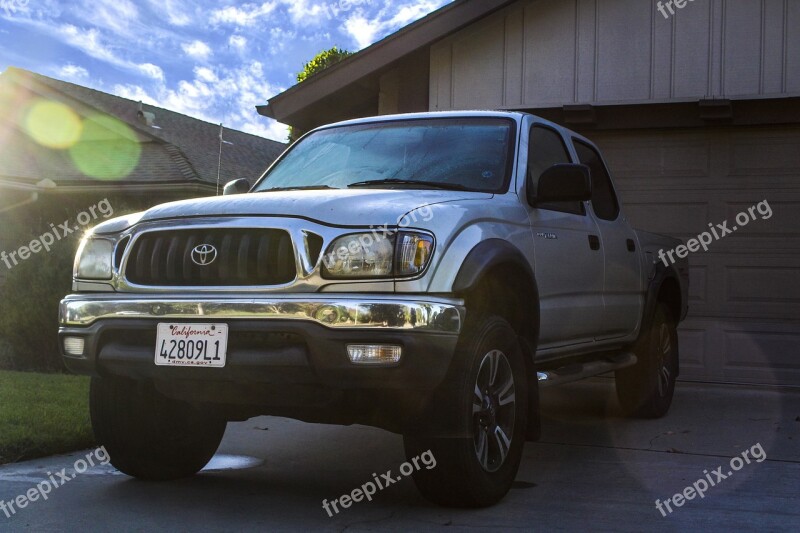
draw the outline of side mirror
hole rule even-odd
[[[225,185],[223,191],[223,195],[229,195],[246,193],[250,190],[251,186],[250,181],[244,178],[240,178],[229,182]]]
[[[591,199],[592,193],[590,170],[588,166],[577,164],[556,164],[548,169],[540,176],[535,194],[531,183],[528,188],[528,199],[532,206],[541,203],[577,201],[586,201]]]

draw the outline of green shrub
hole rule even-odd
[[[20,370],[61,371],[63,367],[59,354],[57,340],[59,300],[70,291],[72,264],[78,240],[63,241],[49,253],[41,253],[14,267],[8,274],[0,293],[0,335],[8,345],[5,358],[0,354],[0,365],[7,369]]]
[[[49,252],[41,251],[16,265],[10,270],[0,261],[0,266],[6,273],[5,281],[0,281],[0,369],[57,372],[64,370],[59,354],[57,337],[58,325],[58,304],[63,297],[71,292],[72,266],[80,239],[79,232],[75,233],[56,242]],[[63,221],[75,221],[77,215],[107,198],[113,208],[113,217],[142,210],[153,204],[180,198],[164,195],[157,197],[148,194],[133,196],[123,194],[104,196],[89,193],[85,195],[42,197],[34,204],[24,209],[15,209],[0,216],[0,234],[3,247],[10,252],[51,230],[51,224],[59,224]],[[103,222],[104,218],[98,217],[90,226]]]

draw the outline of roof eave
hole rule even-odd
[[[264,104],[265,105],[259,105],[255,106],[256,110],[259,115],[274,119],[276,118],[273,114],[272,110],[273,108],[268,105]]]

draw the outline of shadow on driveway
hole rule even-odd
[[[167,483],[149,483],[132,480],[108,467],[95,468],[53,491],[48,500],[35,502],[8,519],[0,512],[0,530],[23,527],[41,531],[71,529],[194,531],[344,529],[385,530],[483,529],[565,529],[630,531],[695,529],[720,530],[758,529],[795,531],[800,529],[800,401],[799,391],[679,383],[672,412],[661,420],[632,420],[621,417],[614,397],[613,380],[598,379],[548,390],[543,395],[543,441],[528,444],[514,490],[498,506],[479,510],[452,510],[435,507],[422,500],[409,478],[377,493],[372,502],[360,502],[329,519],[321,504],[349,492],[389,469],[396,473],[404,458],[401,437],[364,426],[338,427],[264,417],[230,425],[219,453],[228,455],[230,469],[205,471],[193,479]],[[731,458],[760,443],[768,459],[746,465],[706,491],[704,497],[686,502],[665,517],[655,508],[655,499],[666,500],[722,465],[727,475]],[[83,453],[0,467],[0,499],[9,501],[47,477],[47,473],[71,466]]]

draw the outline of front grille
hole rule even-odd
[[[141,235],[134,244],[127,262],[125,275],[129,282],[140,285],[155,286],[263,286],[284,284],[293,281],[296,275],[295,259],[290,237],[287,231],[271,229],[194,229],[151,232]]]

